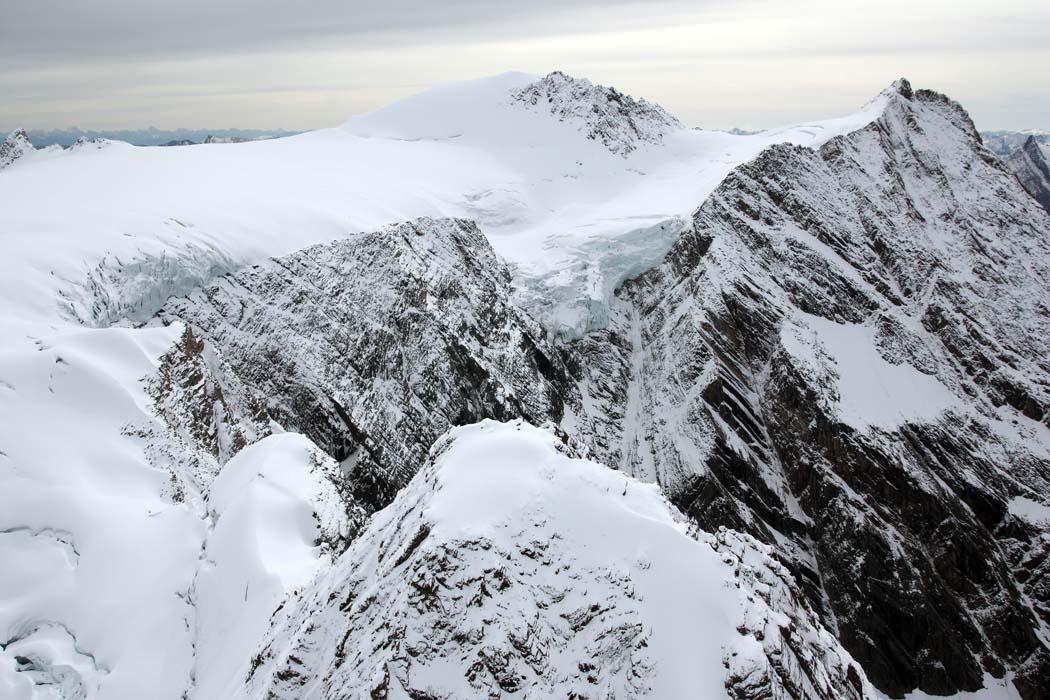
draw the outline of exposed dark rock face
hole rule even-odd
[[[271,434],[271,423],[264,401],[235,376],[216,350],[197,338],[190,327],[185,327],[180,338],[168,352],[161,356],[156,372],[146,379],[146,394],[152,398],[153,413],[159,420],[124,426],[124,434],[138,438],[149,462],[158,470],[167,473],[169,480],[162,492],[173,503],[204,504],[210,485],[228,461],[245,447]],[[365,516],[361,513],[356,524]]]
[[[878,687],[895,697],[916,688],[937,694],[980,688],[985,671],[997,677],[1011,669],[1025,698],[1035,698],[1050,684],[1044,544],[1038,527],[1008,512],[1012,497],[1043,499],[1050,491],[1050,456],[1045,447],[1050,384],[1050,218],[1028,198],[997,158],[983,148],[967,114],[954,101],[898,82],[883,115],[869,126],[814,150],[776,145],[730,175],[694,216],[693,229],[680,239],[661,266],[623,286],[611,328],[577,345],[582,356],[605,358],[578,370],[584,394],[596,398],[588,415],[598,455],[637,475],[659,481],[677,504],[707,529],[722,525],[743,529],[777,546],[797,578]],[[866,390],[882,392],[869,400],[894,407],[894,416],[863,416]],[[909,385],[930,386],[928,406],[909,399]],[[887,377],[907,371],[900,384],[869,380],[883,367]],[[855,369],[852,358],[870,356],[867,367]]]
[[[556,71],[514,93],[514,99],[530,107],[545,107],[562,121],[578,124],[590,139],[598,141],[613,153],[626,156],[643,144],[660,144],[667,133],[683,128],[676,118],[661,107],[641,99],[637,100],[612,88],[596,85],[585,79],[578,79]]]
[[[1050,213],[1050,166],[1047,161],[1047,146],[1041,143],[1033,136],[1029,136],[1021,148],[1009,155],[1005,160],[1006,164],[1012,170],[1027,192]]]
[[[467,222],[422,220],[308,251],[226,277],[192,297],[171,300],[162,313],[165,320],[181,319],[189,324],[178,346],[165,358],[154,387],[159,412],[178,441],[196,446],[197,463],[215,467],[253,431],[265,433],[270,418],[306,433],[350,464],[349,479],[337,485],[359,553],[397,548],[374,566],[353,552],[299,603],[275,614],[272,642],[259,655],[248,683],[277,697],[294,697],[304,683],[321,683],[339,697],[392,693],[397,685],[412,689],[423,670],[463,656],[474,660],[458,669],[472,690],[488,694],[549,687],[551,671],[575,653],[580,677],[574,688],[581,699],[605,688],[618,697],[646,697],[653,665],[644,626],[631,596],[621,597],[631,584],[600,571],[569,569],[574,547],[531,531],[518,548],[503,550],[484,540],[434,542],[421,505],[436,489],[430,476],[393,495],[424,461],[415,462],[430,429],[475,421],[479,412],[505,418],[517,412],[534,422],[584,414],[583,401],[561,360],[525,314],[507,305],[508,277],[477,230]],[[731,569],[735,585],[754,592],[737,632],[749,642],[725,658],[726,686],[735,698],[858,700],[872,697],[871,686],[825,626],[773,549],[723,527],[715,538],[699,531]],[[610,340],[600,333],[589,339],[596,354],[568,354],[577,371],[590,362],[603,371],[601,351]],[[367,514],[390,504],[405,511],[383,516],[397,525],[368,533]],[[573,457],[586,455],[590,447],[559,431],[558,449]],[[476,630],[475,608],[501,610],[499,621]],[[426,383],[409,392],[406,378],[390,369],[416,367]],[[595,600],[595,610],[567,605],[580,592]],[[365,640],[382,643],[391,654],[384,663]],[[374,594],[363,575],[386,581]],[[381,378],[361,372],[363,366],[385,368]],[[529,605],[512,615],[506,611],[524,600]]]
[[[180,340],[173,349],[162,357],[156,380],[151,384],[150,391],[155,400],[154,410],[172,429],[185,431],[181,441],[199,447],[213,467],[207,477],[199,480],[203,485],[218,472],[218,468],[244,447],[270,434],[269,419],[265,404],[232,376],[228,366],[194,335],[187,325]]]
[[[302,431],[345,466],[355,497],[372,511],[387,505],[420,465],[433,441],[450,427],[489,418],[504,419],[523,417],[533,422],[560,419],[570,385],[557,351],[546,344],[540,328],[509,301],[510,275],[473,222],[423,219],[304,250],[227,276],[188,297],[171,300],[159,314],[164,321],[185,320],[199,337],[217,348],[238,378],[265,400],[268,413],[286,429]]]

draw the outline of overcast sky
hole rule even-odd
[[[0,128],[225,128],[305,129],[336,125],[351,116],[436,84],[514,70],[543,74],[556,68],[660,103],[692,126],[759,128],[852,112],[900,75],[962,101],[981,129],[1050,127],[1050,0],[884,0],[875,3],[850,0],[605,0],[389,0],[374,3],[357,0],[90,0],[0,0]]]

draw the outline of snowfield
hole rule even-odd
[[[963,405],[936,377],[921,372],[909,364],[891,364],[882,357],[876,345],[876,329],[859,324],[842,324],[808,314],[801,314],[796,324],[785,324],[781,332],[785,348],[817,373],[833,372],[838,396],[837,411],[842,420],[860,430],[873,426],[891,429],[909,422],[934,421],[944,411],[953,407],[962,409]]]
[[[32,347],[7,349],[0,356],[0,551],[4,565],[0,573],[0,628],[5,644],[0,665],[0,696],[13,698],[48,697],[49,685],[33,686],[34,681],[62,686],[58,697],[124,698],[136,696],[148,683],[158,697],[179,697],[193,664],[193,609],[186,597],[197,566],[207,524],[188,504],[173,504],[165,491],[165,474],[151,466],[126,428],[155,422],[140,381],[156,369],[157,359],[177,337],[173,328],[144,330],[112,329],[64,331]],[[33,659],[38,671],[22,672],[18,658]]]

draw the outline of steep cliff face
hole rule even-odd
[[[1029,138],[1033,138],[1045,147],[1050,141],[1050,132],[1039,129],[1030,129],[1021,131],[980,131],[983,143],[994,153],[1002,158],[1006,158],[1021,148]]]
[[[341,459],[346,476],[325,493],[315,509],[338,512],[344,532],[326,550],[339,552],[348,537],[356,541],[337,564],[275,610],[265,644],[247,663],[243,644],[225,653],[231,667],[222,672],[211,659],[200,658],[196,692],[221,687],[251,697],[484,697],[520,691],[548,694],[570,689],[579,697],[661,697],[700,693],[703,697],[852,700],[875,697],[865,675],[827,628],[773,548],[734,531],[701,532],[665,502],[657,489],[578,458],[590,449],[564,432],[491,422],[453,431],[427,454],[427,434],[487,414],[541,422],[585,415],[581,398],[560,357],[526,315],[508,303],[508,276],[470,222],[424,219],[298,254],[226,277],[201,293],[169,301],[161,317],[188,323],[176,347],[164,356],[151,390],[167,429],[167,442],[149,434],[155,454],[171,442],[193,447],[189,473],[205,472],[202,483],[230,471],[224,460],[279,424],[304,432]],[[203,622],[230,585],[196,603]],[[215,635],[204,633],[201,644],[215,644]]]
[[[535,323],[510,302],[510,276],[474,223],[466,221],[422,219],[302,251],[236,272],[187,297],[172,299],[159,314],[167,322],[183,320],[219,351],[239,381],[251,387],[254,397],[283,428],[303,432],[343,464],[355,496],[372,510],[385,506],[416,471],[434,440],[452,426],[490,419],[524,418],[536,423],[560,418],[571,386],[558,354]]]
[[[1012,170],[1027,192],[1050,213],[1050,166],[1047,161],[1047,146],[1039,141],[1033,136],[1029,136],[1021,147],[1004,159],[1008,167]]]
[[[152,410],[160,420],[159,424],[140,428],[138,433],[147,440],[154,462],[159,464],[163,455],[175,493],[184,498],[188,492],[197,494],[206,489],[227,462],[243,448],[271,434],[271,425],[265,402],[235,376],[226,362],[205,342],[195,337],[191,328],[185,327],[177,343],[161,357],[157,371],[149,380],[146,391],[153,400]]]
[[[1036,698],[1050,680],[1045,542],[1038,523],[1013,515],[1012,499],[1042,498],[1050,484],[1047,421],[1050,336],[1050,221],[991,153],[984,149],[966,113],[955,102],[900,81],[881,117],[864,129],[832,140],[818,151],[778,145],[732,173],[695,214],[692,229],[677,242],[661,266],[622,287],[615,321],[607,331],[578,345],[582,355],[603,358],[579,371],[599,454],[633,474],[660,482],[677,504],[708,530],[722,524],[744,530],[776,545],[842,640],[881,689],[896,696],[916,688],[937,694],[979,688],[988,673],[998,678],[1010,670],[1023,697]]]

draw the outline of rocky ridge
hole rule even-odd
[[[276,612],[276,621],[248,679],[249,697],[286,698],[508,697],[637,698],[663,696],[676,684],[690,684],[695,693],[720,692],[723,681],[731,697],[783,699],[876,697],[860,670],[822,626],[787,573],[766,548],[744,535],[723,530],[715,536],[686,528],[684,519],[651,488],[580,458],[553,433],[520,423],[487,422],[454,430],[435,445],[426,464],[390,507],[378,514],[338,564],[307,595]],[[661,616],[668,607],[688,635],[704,623],[708,642],[696,637],[670,655],[665,644],[681,630]],[[693,620],[698,605],[688,601],[703,590],[702,606],[722,606],[729,618],[719,624],[716,614]],[[703,653],[722,633],[721,624],[737,639],[721,653]],[[645,554],[636,559],[635,539],[645,540]],[[671,583],[682,576],[690,580],[683,588]]]
[[[1050,212],[1050,166],[1047,161],[1047,152],[1046,147],[1030,135],[1021,148],[1009,155],[1006,159],[1006,163],[1018,178],[1024,188],[1041,205]]]
[[[412,539],[430,525],[416,525],[415,502],[434,492],[433,463],[419,447],[433,433],[472,419],[525,417],[532,422],[563,419],[566,411],[582,415],[582,401],[560,354],[526,315],[509,304],[509,278],[472,222],[424,219],[305,251],[227,276],[196,294],[168,303],[160,317],[189,324],[178,346],[164,359],[154,391],[158,410],[176,437],[196,444],[194,463],[217,467],[251,435],[267,434],[271,420],[307,434],[342,461],[345,477],[338,486],[357,552]],[[417,693],[436,692],[411,681],[423,669],[450,662],[456,654],[476,657],[467,692],[483,697],[525,686],[539,690],[572,670],[594,678],[577,688],[579,697],[591,697],[595,684],[621,696],[646,696],[652,661],[643,636],[623,637],[642,622],[625,622],[617,592],[629,583],[589,570],[595,587],[608,587],[604,611],[592,623],[589,613],[579,627],[544,621],[541,613],[581,584],[568,567],[546,569],[550,562],[571,560],[574,547],[557,545],[558,517],[543,523],[536,517],[537,532],[500,550],[479,540],[432,543],[391,566],[389,558],[375,572],[387,578],[368,586],[384,599],[349,616],[334,603],[354,595],[355,578],[373,570],[373,563],[350,551],[304,600],[276,617],[270,643],[256,661],[245,692],[267,697],[296,696],[304,685],[319,684],[335,697],[355,697],[358,692],[394,693],[394,684]],[[863,672],[849,661],[771,549],[745,535],[723,530],[715,537],[692,531],[734,569],[726,577],[749,589],[736,632],[751,640],[744,649],[726,653],[724,682],[736,698],[868,698]],[[449,615],[466,616],[458,624],[469,626],[476,616],[464,604],[463,590],[491,578],[493,560],[516,569],[498,574],[516,582],[511,603],[499,605],[506,629],[486,635],[448,632]],[[339,648],[359,648],[364,629],[393,654],[381,679],[371,675],[378,661],[370,654],[359,655],[351,672],[343,668]],[[420,603],[413,580],[424,574],[445,582],[433,605]],[[542,439],[569,456],[587,454],[587,445],[563,433]],[[421,657],[418,649],[400,656],[405,634],[415,639],[449,638]],[[382,523],[398,514],[398,531],[367,521],[367,515],[385,507]],[[543,609],[518,609],[519,587]],[[153,451],[167,456],[177,451],[160,449],[174,440],[152,438]],[[398,489],[425,463],[432,467],[399,493]],[[391,639],[378,641],[392,625],[391,610],[401,610]],[[543,653],[520,646],[533,637],[543,640]],[[418,375],[437,391],[419,396]],[[367,367],[383,367],[382,383],[368,373]],[[384,343],[398,323],[413,323]],[[435,606],[446,612],[415,619]],[[608,659],[610,669],[594,662],[595,655]],[[577,649],[577,657],[561,658],[565,649]],[[394,582],[411,573],[409,585]],[[499,580],[486,585],[496,595]],[[506,643],[492,647],[498,633]]]
[[[524,418],[536,423],[561,419],[568,379],[557,350],[548,344],[540,327],[510,301],[510,275],[473,221],[422,219],[320,246],[233,273],[187,297],[171,299],[158,316],[166,322],[182,320],[218,351],[271,417],[287,429],[303,432],[344,465],[353,494],[372,511],[387,505],[421,465],[431,444],[450,427],[486,419]]]
[[[1009,131],[1005,130],[995,131],[980,131],[983,143],[993,152],[1001,158],[1005,158],[1020,149],[1029,138],[1033,138],[1038,142],[1045,145],[1050,143],[1050,132],[1038,129],[1031,129],[1020,131]]]
[[[512,93],[512,99],[530,108],[546,108],[561,121],[576,123],[589,139],[599,141],[613,153],[625,157],[644,144],[661,144],[665,135],[683,128],[677,119],[658,105],[626,95],[615,89],[593,84],[588,80],[574,78],[556,70],[540,80]]]

